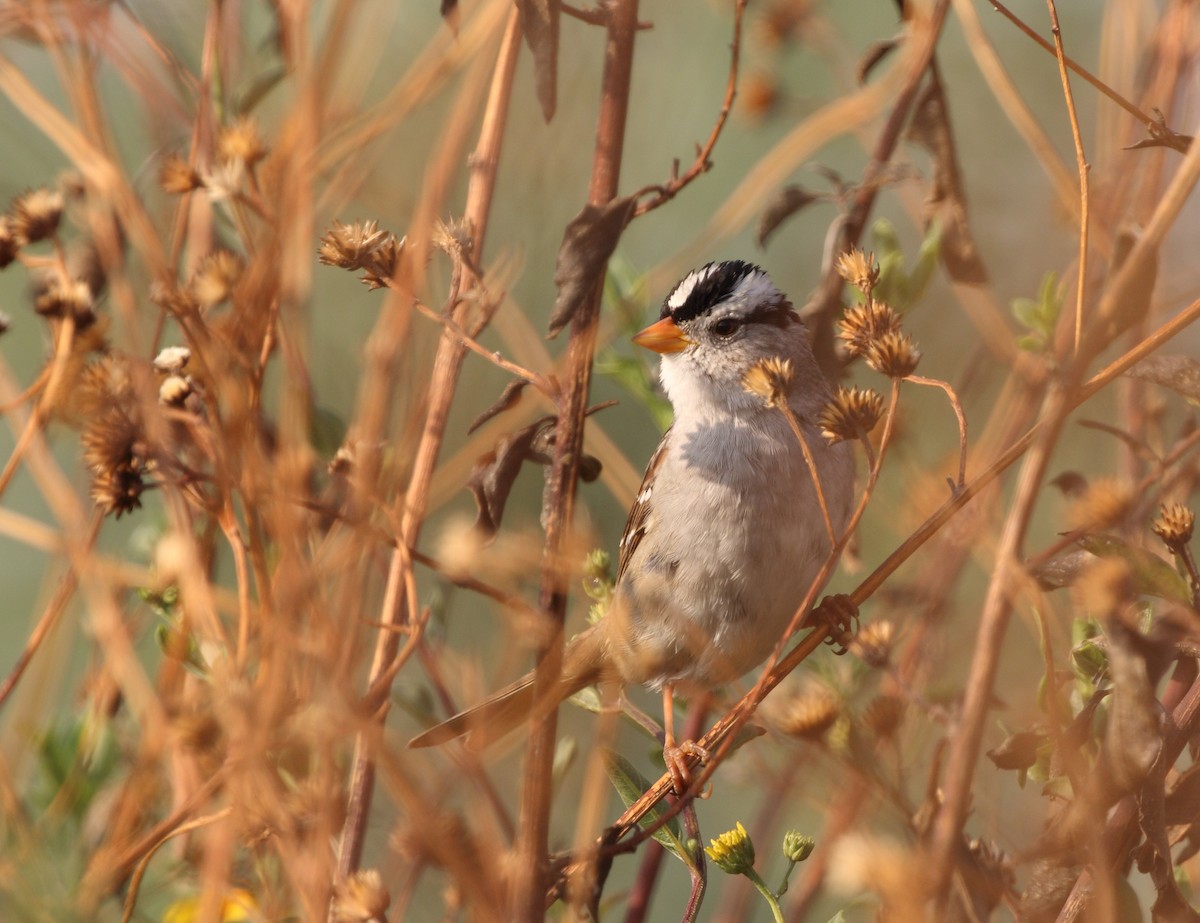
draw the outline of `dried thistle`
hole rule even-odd
[[[873,699],[862,714],[862,720],[864,725],[879,738],[886,739],[892,737],[898,728],[903,717],[905,709],[905,703],[899,696],[883,694]]]
[[[449,222],[436,221],[432,238],[433,245],[444,252],[456,261],[462,261],[470,252],[472,244],[472,236],[469,224],[464,219],[454,219]]]
[[[224,164],[233,164],[250,168],[266,156],[267,149],[259,134],[255,121],[250,116],[242,116],[219,130],[216,143],[216,153],[218,161]]]
[[[844,440],[856,439],[870,432],[878,422],[883,413],[884,403],[882,396],[874,390],[838,386],[831,402],[825,406],[818,418],[818,423],[827,441],[831,444]]]
[[[84,450],[84,460],[91,474],[91,496],[105,512],[114,514],[118,517],[141,506],[140,496],[147,487],[146,478],[154,466],[140,428],[128,414],[118,407],[112,407],[107,412],[94,417],[82,434],[81,440]]]
[[[190,359],[191,353],[187,347],[176,346],[163,348],[153,361],[153,366],[156,371],[162,373],[181,373],[186,367]]]
[[[748,392],[762,399],[767,407],[786,407],[788,390],[794,375],[793,369],[790,361],[777,357],[772,357],[756,363],[745,375],[742,382],[743,388]]]
[[[42,316],[60,318],[73,317],[79,327],[86,327],[95,321],[92,292],[86,281],[75,279],[65,279],[55,272],[40,284],[34,299],[34,310]]]
[[[865,354],[871,345],[887,334],[898,331],[901,324],[900,318],[892,308],[884,303],[869,300],[863,304],[847,308],[838,323],[838,335],[845,343],[847,353],[852,357]]]
[[[12,219],[7,215],[0,215],[0,270],[11,264],[19,255],[21,240],[17,233]]]
[[[873,254],[868,255],[858,248],[842,253],[837,259],[836,268],[840,276],[848,283],[854,286],[866,296],[870,295],[879,281],[879,268],[874,259]]]
[[[337,923],[366,923],[385,920],[385,914],[390,903],[390,895],[387,889],[383,886],[380,874],[377,870],[370,869],[357,871],[336,886],[333,901],[333,915]]]
[[[166,284],[156,280],[151,284],[149,296],[152,303],[169,314],[178,317],[184,317],[194,315],[199,309],[199,304],[192,293],[184,289]]]
[[[395,235],[389,232],[385,240],[374,252],[370,258],[370,266],[366,270],[361,280],[371,290],[388,287],[395,275],[399,264],[400,256],[406,242],[406,238],[397,239]]]
[[[43,187],[26,191],[13,202],[10,213],[13,232],[18,240],[27,243],[33,243],[52,237],[57,232],[64,206],[64,197],[61,191]]]
[[[163,161],[160,167],[158,176],[160,187],[169,194],[182,194],[204,187],[204,181],[200,174],[179,155],[172,153]]]
[[[1131,487],[1128,483],[1119,479],[1110,477],[1092,480],[1080,497],[1070,505],[1068,518],[1073,528],[1089,530],[1109,528],[1123,521],[1130,512],[1134,499]]]
[[[815,686],[785,704],[772,710],[771,721],[780,732],[797,739],[813,741],[819,740],[842,715],[841,699],[822,686]]]
[[[1160,514],[1153,524],[1153,531],[1171,551],[1176,553],[1187,546],[1192,538],[1194,527],[1194,513],[1183,503],[1162,504]]]
[[[864,353],[865,360],[873,369],[893,379],[903,379],[913,374],[921,358],[921,353],[914,345],[909,335],[893,330],[884,334],[868,345]]]
[[[244,264],[240,256],[228,250],[220,249],[207,254],[201,262],[194,275],[190,285],[191,291],[200,305],[210,308],[226,300],[231,294],[244,268]]]
[[[890,658],[894,637],[894,624],[888,619],[877,619],[863,626],[849,645],[851,651],[872,667],[884,667]]]
[[[188,377],[176,374],[172,374],[163,380],[159,389],[159,402],[165,405],[178,408],[183,407],[188,398],[192,395],[194,388],[191,381]]]
[[[318,253],[318,259],[320,263],[350,270],[374,269],[373,259],[377,251],[395,237],[388,232],[379,230],[375,219],[364,222],[356,221],[351,225],[336,220],[322,237]],[[401,243],[397,241],[396,248],[398,254]]]

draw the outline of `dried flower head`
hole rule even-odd
[[[1109,528],[1123,521],[1129,513],[1134,500],[1131,486],[1120,478],[1098,478],[1089,483],[1086,490],[1070,505],[1068,518],[1073,528],[1089,530]]]
[[[711,841],[711,846],[704,849],[707,854],[723,871],[729,874],[742,874],[751,870],[755,861],[755,853],[753,844],[745,828],[739,820],[735,829],[724,833]]]
[[[108,411],[93,418],[83,433],[81,439],[84,450],[84,460],[91,474],[91,494],[96,503],[107,513],[113,513],[118,517],[141,506],[140,496],[147,487],[146,479],[153,466],[141,429],[125,411],[118,407],[110,407]]]
[[[743,387],[746,391],[762,399],[767,407],[783,407],[787,405],[787,394],[794,375],[791,361],[777,357],[772,357],[758,362],[747,372],[742,381]]]
[[[255,121],[250,116],[243,116],[231,123],[222,127],[217,135],[216,152],[218,161],[225,164],[235,164],[250,168],[266,156],[267,150],[259,134]]]
[[[825,733],[842,715],[842,706],[839,698],[823,686],[815,686],[783,705],[772,708],[771,721],[780,732],[797,739],[813,741],[819,740]]]
[[[366,270],[361,280],[371,290],[388,287],[395,276],[401,254],[406,242],[406,238],[397,239],[395,235],[389,232],[384,241],[374,252],[369,259],[370,265]]]
[[[158,178],[160,186],[164,191],[170,194],[182,194],[204,187],[204,181],[200,174],[179,155],[172,153],[166,157],[160,166]]]
[[[885,666],[890,658],[894,637],[894,625],[889,619],[876,619],[863,626],[849,645],[850,649],[866,663],[876,668]]]
[[[14,201],[10,211],[13,230],[18,240],[28,243],[33,243],[52,237],[56,232],[60,222],[64,206],[64,197],[61,191],[43,187],[26,191]]]
[[[226,300],[231,294],[244,268],[244,264],[240,256],[228,250],[220,249],[207,254],[201,262],[194,275],[190,286],[191,292],[202,307],[212,307]]]
[[[869,296],[879,281],[879,268],[874,259],[873,254],[868,255],[858,248],[843,253],[837,258],[836,266],[838,273],[845,281],[861,291],[865,295]]]
[[[163,348],[153,361],[154,370],[161,373],[180,373],[185,369],[190,359],[191,353],[187,347],[174,346]]]
[[[878,737],[884,739],[892,737],[899,726],[905,712],[905,704],[902,699],[894,695],[883,694],[875,697],[863,712],[862,717],[863,724]]]
[[[336,885],[333,903],[333,915],[337,923],[368,923],[368,921],[383,921],[390,902],[390,895],[387,889],[383,886],[380,874],[377,870],[369,869],[356,872]]]
[[[162,381],[159,390],[159,402],[165,405],[178,408],[183,407],[188,397],[190,397],[194,390],[191,380],[186,376],[175,374],[171,374]]]
[[[375,219],[364,222],[356,221],[351,225],[336,220],[323,236],[318,251],[318,259],[320,263],[350,270],[373,269],[373,258],[377,251],[387,243],[389,238],[395,239],[389,232],[379,230]]]
[[[865,360],[873,369],[893,379],[903,379],[913,374],[921,358],[921,353],[914,345],[909,335],[895,330],[885,333],[868,345],[864,353]]]
[[[886,334],[900,330],[900,318],[892,308],[884,303],[869,300],[863,304],[848,307],[837,324],[839,337],[845,342],[847,353],[852,357],[864,354],[870,346]]]
[[[470,253],[472,242],[472,237],[470,225],[465,219],[454,219],[449,222],[437,221],[432,236],[433,245],[444,252],[455,260],[460,260]]]
[[[54,273],[39,284],[34,300],[34,310],[42,316],[60,318],[73,317],[79,327],[89,326],[95,319],[92,292],[86,281],[75,279],[63,279],[58,273]]]
[[[169,314],[177,317],[194,315],[199,309],[199,304],[190,292],[183,288],[156,280],[151,283],[149,294],[151,302]]]
[[[1192,537],[1194,528],[1194,513],[1183,503],[1162,504],[1160,515],[1153,524],[1153,531],[1171,551],[1187,546]]]
[[[0,269],[7,267],[17,258],[20,250],[21,240],[17,233],[12,219],[7,215],[0,215]]]
[[[856,439],[869,433],[878,422],[883,413],[884,403],[882,396],[874,390],[837,386],[832,402],[825,406],[818,418],[818,423],[827,441],[831,444],[844,440]]]

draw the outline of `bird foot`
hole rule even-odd
[[[708,750],[692,740],[684,740],[677,746],[669,742],[663,751],[664,762],[672,780],[672,785],[676,795],[681,795],[690,788],[693,780],[692,768],[698,768],[709,762],[711,755]],[[703,799],[711,795],[711,786],[697,796]]]
[[[828,636],[825,643],[833,647],[835,655],[842,656],[849,650],[849,644],[857,633],[859,628],[859,609],[850,596],[839,594],[826,597],[813,611],[814,620],[823,621],[828,627]]]

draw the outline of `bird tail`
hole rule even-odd
[[[477,704],[426,730],[409,741],[410,749],[437,746],[465,735],[471,749],[483,749],[514,730],[536,712],[540,714],[555,708],[564,700],[601,679],[603,660],[603,634],[594,626],[572,640],[565,650],[562,675],[554,688],[534,707],[534,674],[530,673]]]

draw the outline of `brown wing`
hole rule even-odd
[[[619,559],[616,579],[619,582],[646,531],[651,511],[652,494],[656,474],[666,456],[666,450],[670,433],[669,428],[661,440],[646,469],[637,497],[630,510],[619,546]]]

